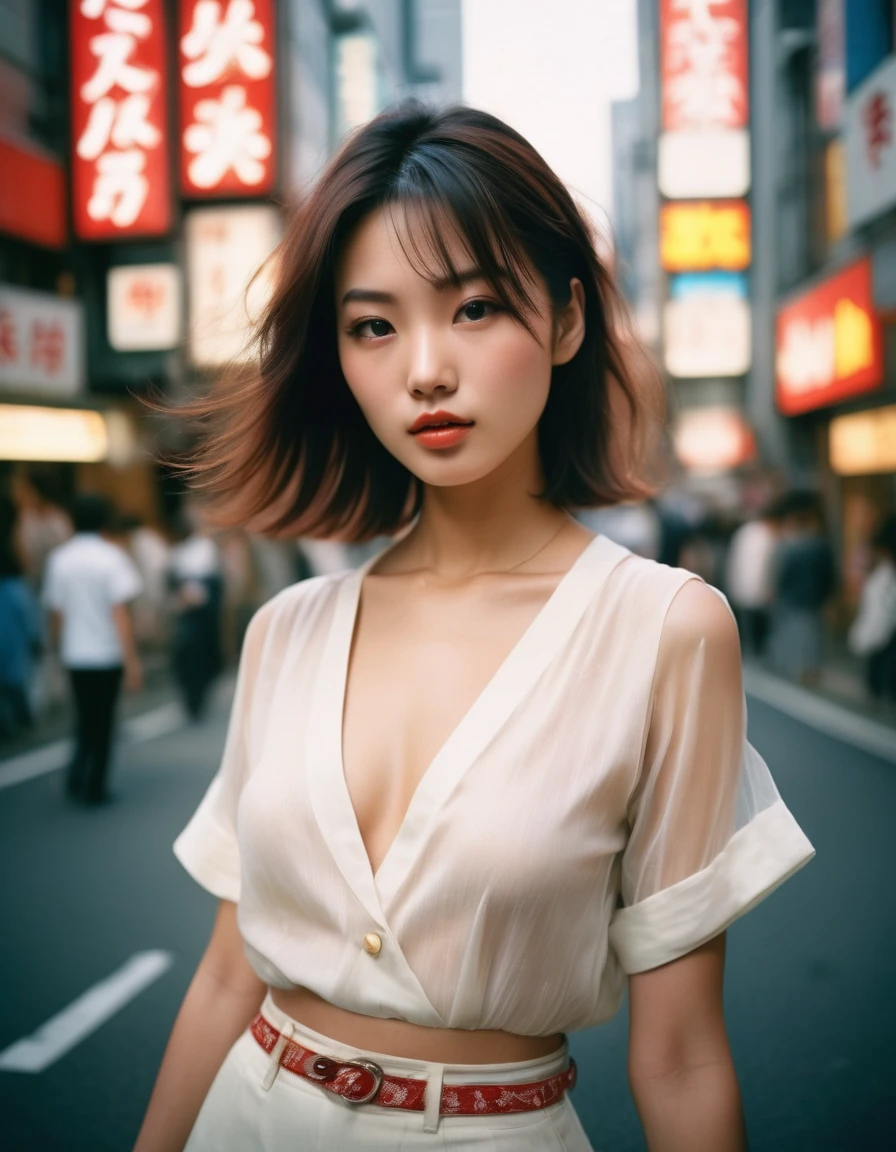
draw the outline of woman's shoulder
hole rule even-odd
[[[620,562],[615,565],[610,578],[614,614],[624,613],[639,631],[653,621],[665,649],[678,650],[692,647],[696,643],[711,641],[727,644],[736,633],[736,627],[731,610],[724,595],[693,572],[683,568],[675,567],[635,554],[619,545],[611,545],[619,554]]]
[[[290,644],[307,642],[331,614],[341,584],[352,575],[354,570],[350,570],[304,579],[281,590],[258,608],[249,621],[243,644],[244,657],[252,664],[261,657],[263,649],[266,655],[272,655],[272,648],[281,648],[284,652]]]

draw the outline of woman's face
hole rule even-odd
[[[424,483],[437,486],[470,484],[490,474],[516,453],[535,447],[536,429],[548,397],[552,366],[572,358],[584,335],[581,283],[573,281],[572,301],[560,316],[553,316],[546,287],[539,277],[531,294],[539,312],[528,317],[535,336],[503,309],[457,237],[444,237],[452,259],[461,274],[461,287],[432,284],[405,257],[389,213],[380,209],[361,221],[346,245],[336,270],[336,304],[339,357],[346,381],[376,436],[388,451]]]

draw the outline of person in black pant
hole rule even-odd
[[[128,604],[141,592],[142,584],[137,568],[125,552],[102,535],[111,523],[111,506],[99,495],[77,496],[71,511],[76,535],[50,555],[42,599],[51,614],[51,637],[59,642],[60,657],[69,674],[76,715],[75,751],[67,775],[67,791],[72,798],[94,803],[107,799],[106,784],[116,707],[122,684],[129,690],[140,689],[142,677]]]

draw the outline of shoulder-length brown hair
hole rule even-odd
[[[572,361],[554,368],[549,397],[537,431],[545,486],[540,497],[564,508],[606,505],[646,496],[652,489],[643,476],[644,455],[662,409],[657,375],[636,370],[637,347],[620,335],[624,311],[613,281],[597,255],[589,228],[564,185],[525,139],[492,115],[462,107],[437,111],[412,101],[386,111],[348,138],[297,211],[275,258],[275,287],[257,331],[257,371],[227,377],[182,411],[200,423],[203,435],[187,466],[194,486],[207,496],[214,521],[277,533],[361,540],[398,531],[418,512],[422,499],[422,483],[376,439],[345,381],[337,353],[334,271],[342,246],[360,220],[377,208],[401,209],[413,219],[408,253],[425,276],[450,282],[458,277],[445,244],[446,228],[455,228],[499,300],[520,323],[529,328],[533,267],[547,285],[554,307],[568,303],[570,278],[580,278],[585,294],[585,337]]]

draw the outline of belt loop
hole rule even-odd
[[[280,1066],[281,1059],[294,1030],[293,1023],[287,1020],[271,1052],[268,1066],[261,1085],[265,1091],[269,1091],[275,1082]]]
[[[438,1064],[428,1064],[428,1076],[424,1096],[424,1133],[437,1133],[439,1128],[444,1070],[444,1065]]]

